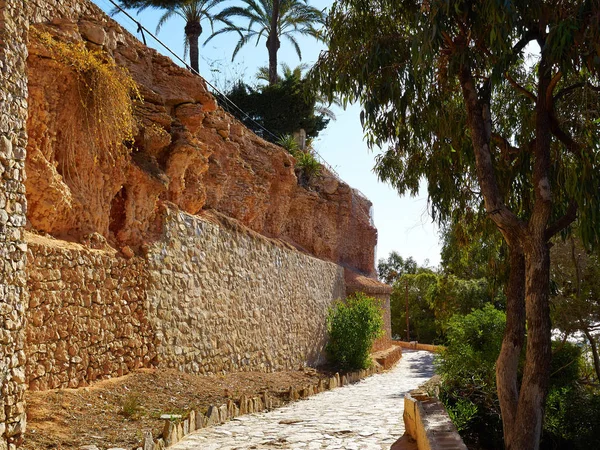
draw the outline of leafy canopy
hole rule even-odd
[[[240,113],[237,109],[233,108],[229,111],[259,136],[273,142],[280,136],[294,133],[300,129],[305,129],[307,137],[315,137],[326,127],[330,120],[318,106],[318,96],[310,90],[307,82],[303,79],[299,70],[287,70],[276,84],[254,87],[240,81],[232,87],[227,96],[248,115]],[[262,126],[274,134],[264,134]]]
[[[467,1],[339,0],[332,6],[327,23],[329,50],[321,56],[312,78],[330,95],[341,95],[346,102],[361,102],[361,118],[370,146],[389,146],[377,159],[376,171],[380,179],[391,183],[400,193],[417,193],[422,178],[427,179],[432,216],[440,222],[451,220],[457,213],[483,210],[482,196],[478,187],[475,160],[459,76],[462,68],[469,67],[481,99],[490,101],[491,133],[490,148],[501,197],[506,205],[522,220],[529,220],[533,198],[532,173],[532,147],[535,143],[535,97],[532,93],[537,79],[541,50],[553,72],[552,122],[551,186],[554,198],[553,220],[563,215],[573,201],[579,206],[580,230],[586,244],[598,242],[600,213],[600,155],[598,142],[600,120],[598,83],[600,20],[598,0],[553,2],[520,0],[501,2],[494,0]]]
[[[380,258],[377,267],[378,275],[381,280],[388,284],[394,284],[403,274],[414,274],[419,270],[424,268],[419,268],[416,261],[411,257],[403,258],[400,254],[395,251],[392,251],[387,259]]]

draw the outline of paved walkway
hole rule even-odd
[[[220,426],[200,430],[189,435],[170,449],[177,450],[277,449],[335,449],[352,450],[388,449],[405,432],[402,419],[404,394],[433,376],[432,354],[422,351],[404,350],[402,358],[396,367],[386,373],[374,375],[358,383],[318,394],[307,399],[296,402],[270,412],[241,416]]]

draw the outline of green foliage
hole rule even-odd
[[[179,6],[188,2],[190,0],[120,0],[119,2],[123,7],[128,8],[135,8],[139,10],[144,9],[149,7],[160,8],[168,8],[175,7]]]
[[[140,400],[140,395],[136,393],[129,393],[121,399],[121,409],[120,414],[128,418],[132,418],[141,411],[142,408]]]
[[[434,312],[429,301],[429,290],[437,283],[438,275],[430,271],[424,271],[415,274],[405,273],[394,283],[390,301],[392,335],[402,339],[406,339],[406,299],[408,295],[410,340],[415,340],[426,343],[433,343],[439,341],[440,337],[436,325]]]
[[[322,54],[312,75],[315,82],[329,95],[341,95],[345,102],[361,102],[361,119],[371,146],[390,146],[377,160],[376,173],[402,193],[416,194],[423,179],[427,180],[432,215],[440,222],[449,222],[458,215],[484,212],[482,192],[479,188],[470,122],[464,100],[465,69],[472,75],[480,107],[490,106],[491,126],[489,144],[498,196],[521,220],[528,220],[533,202],[532,145],[535,139],[536,109],[530,96],[523,94],[527,88],[535,90],[544,71],[539,69],[540,53],[532,60],[525,57],[526,43],[540,39],[547,67],[552,67],[552,77],[560,67],[562,77],[556,83],[552,114],[556,121],[551,134],[550,177],[554,199],[551,221],[563,216],[571,198],[577,201],[585,229],[579,229],[588,244],[600,238],[600,197],[596,188],[600,182],[600,132],[599,111],[596,107],[600,94],[593,86],[598,83],[600,52],[595,45],[600,35],[600,27],[592,18],[598,14],[598,2],[569,2],[559,4],[547,1],[537,2],[535,8],[527,1],[498,2],[493,0],[456,1],[337,0],[329,12],[327,27],[329,51]]]
[[[392,251],[388,257],[387,260],[383,258],[379,260],[377,268],[379,278],[384,282],[391,285],[396,281],[404,274],[414,274],[417,272],[418,268],[417,262],[411,257],[405,259],[395,251]]]
[[[564,342],[552,341],[552,348],[551,375],[550,382],[551,388],[560,388],[573,386],[579,380],[581,367],[582,355],[581,347],[567,341]]]
[[[508,249],[496,227],[484,217],[473,213],[466,213],[462,217],[457,217],[443,227],[441,231],[441,265],[445,273],[451,274],[463,279],[487,279],[490,297],[495,298],[508,279],[509,268],[507,259]]]
[[[499,405],[496,392],[495,375],[495,363],[500,350],[506,319],[505,314],[489,304],[466,315],[455,315],[450,320],[447,333],[447,344],[436,361],[437,373],[441,375],[443,384],[439,397],[457,421],[456,426],[460,428],[463,438],[470,443],[477,442],[485,448],[502,448],[502,429]]]
[[[484,279],[464,280],[452,275],[437,273],[429,269],[417,268],[414,274],[404,273],[394,283],[390,301],[392,334],[406,340],[406,301],[408,296],[410,339],[426,343],[444,343],[450,319],[455,314],[467,314],[488,304],[500,306],[504,303],[501,291],[497,294],[496,298],[491,297],[488,281]],[[393,268],[387,275],[391,277],[395,273]]]
[[[263,138],[272,142],[277,139],[264,132],[261,126],[278,136],[291,134],[300,129],[304,129],[308,137],[315,137],[327,126],[329,119],[316,111],[317,97],[309,88],[306,81],[294,72],[274,85],[261,86],[254,88],[240,81],[227,93],[228,97],[249,115],[242,114],[236,108],[229,108],[229,112],[234,115],[250,129]]]
[[[494,393],[495,389],[489,390],[490,386],[494,387],[495,381],[495,363],[501,346],[506,319],[505,314],[490,305],[486,305],[481,309],[476,310],[466,315],[454,315],[449,322],[446,347],[441,353],[437,363],[438,372],[442,377],[445,384],[452,383],[462,379],[466,379],[474,381],[483,389],[490,393]]]
[[[452,316],[456,314],[467,314],[474,310],[482,308],[487,304],[491,304],[497,308],[501,307],[504,303],[502,291],[497,292],[497,298],[490,297],[490,290],[488,280],[483,278],[466,280],[450,275],[439,275],[435,284],[430,287],[427,294],[427,299],[432,310],[435,318],[436,325],[439,330],[441,335],[445,335],[448,324]]]
[[[331,362],[343,370],[363,369],[369,367],[370,363],[369,353],[374,341],[383,334],[383,323],[382,312],[376,300],[359,292],[348,298],[345,302],[339,301],[330,309],[327,320],[327,326],[329,334],[329,341],[327,345],[327,351]]]
[[[318,177],[321,173],[322,166],[315,157],[310,148],[305,151],[301,150],[296,140],[293,136],[288,134],[280,136],[276,143],[286,149],[296,160],[296,172],[300,184],[307,185],[314,177]]]
[[[600,343],[600,338],[598,334],[600,330],[600,260],[598,251],[592,252],[587,251],[578,239],[571,237],[566,240],[556,239],[551,251],[551,275],[553,288],[551,295],[552,317],[554,326],[559,329],[568,336],[572,336],[576,333],[582,333],[585,338],[585,345],[589,354],[597,356]],[[600,378],[600,358],[590,358],[593,368],[591,378],[598,382]]]
[[[312,153],[299,151],[295,154],[296,162],[296,167],[301,170],[301,175],[305,182],[309,181],[315,177],[318,177],[321,173],[322,166],[321,165]]]
[[[546,400],[544,423],[544,430],[541,447],[545,449],[564,449],[585,450],[595,448],[600,448],[600,393],[597,388],[573,385],[551,389]]]
[[[298,153],[299,147],[298,143],[294,136],[290,134],[286,134],[280,136],[276,142],[279,145],[285,149],[294,156]]]
[[[450,320],[446,347],[436,361],[437,371],[442,377],[443,382],[440,395],[453,421],[468,444],[485,448],[502,448],[502,427],[495,380],[495,362],[500,351],[505,321],[505,314],[488,305],[465,316],[457,315]],[[553,342],[550,384],[551,388],[546,403],[542,448],[597,448],[586,444],[600,441],[600,392],[594,388],[579,386],[581,358],[581,349],[576,345],[566,342]]]
[[[165,13],[161,16],[157,24],[156,33],[158,33],[164,24],[172,18],[177,16],[184,20],[185,24],[184,31],[184,51],[185,55],[190,51],[190,64],[193,70],[199,73],[199,46],[198,42],[203,30],[202,23],[205,18],[210,24],[212,30],[216,16],[211,12],[214,8],[226,0],[120,0],[121,6],[127,8],[137,8],[138,12],[147,8],[166,9]],[[120,10],[116,7],[111,13],[115,14]],[[225,21],[226,25],[230,25],[229,21]]]
[[[477,405],[466,399],[459,399],[457,402],[447,409],[450,418],[459,432],[465,432],[474,419],[477,417],[478,409]]]

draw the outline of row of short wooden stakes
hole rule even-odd
[[[166,421],[161,436],[155,440],[150,432],[145,433],[143,445],[137,450],[162,450],[177,443],[187,434],[199,429],[221,424],[238,416],[273,409],[285,403],[308,397],[324,391],[355,383],[366,377],[382,371],[381,367],[376,364],[370,368],[341,375],[337,373],[329,378],[323,378],[315,385],[298,387],[290,386],[286,400],[271,396],[266,392],[258,396],[250,397],[242,395],[238,401],[228,400],[226,404],[219,406],[210,406],[205,414],[199,411],[190,410],[185,420],[182,415],[166,414],[160,417]]]

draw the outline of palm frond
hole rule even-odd
[[[157,24],[156,29],[156,33],[158,34],[163,25],[171,18],[176,14],[175,10],[171,9],[164,13],[160,18]]]
[[[291,43],[295,49],[296,52],[300,60],[302,60],[302,55],[300,47],[295,37],[290,34],[286,35],[287,38]]]

